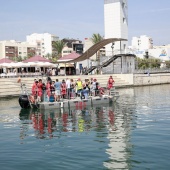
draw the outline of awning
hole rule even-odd
[[[68,63],[67,64],[63,63],[59,63],[59,67],[58,65],[59,69],[61,67],[74,67],[74,64]]]

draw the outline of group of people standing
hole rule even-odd
[[[63,99],[72,99],[78,96],[82,99],[88,99],[89,95],[92,96],[103,95],[105,90],[105,89],[99,86],[99,84],[95,78],[87,79],[86,78],[83,82],[79,77],[75,82],[73,79],[66,78],[66,80],[59,81],[57,78],[56,81],[54,81],[49,77],[47,77],[47,81],[46,84],[42,82],[42,79],[38,79],[40,80],[35,79],[33,85],[32,84],[32,89],[31,102],[40,101],[48,101],[52,102],[56,101],[60,101],[61,97]],[[108,81],[107,88],[109,89],[113,87],[114,80],[113,79],[111,75]]]

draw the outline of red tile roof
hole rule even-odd
[[[3,58],[1,59],[0,60],[1,65],[3,63],[8,63],[15,62],[7,58]]]
[[[38,56],[34,56],[30,58],[23,61],[24,63],[27,62],[51,62],[51,61],[43,57],[36,55]]]
[[[62,61],[63,59],[63,61],[76,59],[77,58],[81,55],[75,52],[72,52],[72,53],[62,57],[59,59],[58,60],[58,61]]]

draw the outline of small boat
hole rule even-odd
[[[50,109],[67,108],[74,107],[78,109],[79,108],[83,108],[87,106],[91,107],[97,105],[101,105],[105,104],[109,103],[108,104],[118,99],[119,96],[117,95],[108,95],[94,96],[90,96],[86,99],[82,99],[79,97],[77,97],[73,99],[62,99],[58,102],[51,101],[34,102],[34,103],[30,101],[30,96],[27,91],[25,85],[23,85],[22,88],[22,93],[19,97],[19,103],[22,109],[23,108],[38,108],[43,110],[46,109]]]

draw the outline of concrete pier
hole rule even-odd
[[[115,88],[120,88],[138,86],[154,85],[163,84],[170,84],[170,73],[163,73],[161,74],[150,74],[150,76],[149,76],[146,74],[111,74],[113,78],[115,81],[115,85],[114,83]],[[0,97],[6,97],[19,96],[21,93],[20,83],[17,83],[18,78],[8,77],[10,78],[0,78]],[[107,86],[107,82],[110,75],[110,74],[105,74],[103,75],[85,75],[65,76],[51,76],[52,80],[59,79],[59,81],[63,81],[61,80],[68,78],[72,78],[74,81],[78,79],[79,77],[83,81],[88,78],[88,79],[92,78],[96,78],[102,88]],[[46,77],[22,77],[21,80],[22,83],[26,84],[29,93],[30,91],[31,93],[31,87],[35,78],[39,79],[40,78],[44,79],[45,82]]]

